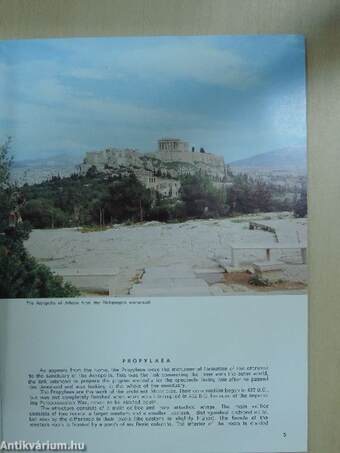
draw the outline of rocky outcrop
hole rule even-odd
[[[183,175],[190,174],[200,174],[205,175],[216,181],[225,181],[226,177],[226,171],[223,157],[209,153],[203,152],[164,150],[159,150],[152,153],[141,153],[134,149],[124,149],[110,148],[102,151],[93,151],[86,153],[85,159],[81,165],[81,172],[86,173],[90,167],[94,167],[99,171],[114,173],[128,171],[145,170],[161,177],[165,177],[178,178]]]

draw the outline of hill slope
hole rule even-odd
[[[290,147],[259,154],[248,158],[228,163],[231,167],[248,168],[254,168],[281,170],[287,170],[291,169],[300,170],[306,170],[307,164],[307,155],[305,147]]]

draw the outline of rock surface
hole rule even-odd
[[[73,272],[78,281],[86,282],[87,277],[96,288],[95,281],[106,281],[105,288],[118,296],[126,295],[141,279],[142,274],[150,284],[154,277],[148,275],[152,269],[159,269],[152,274],[160,279],[160,274],[169,279],[168,287],[172,279],[182,279],[182,285],[187,277],[187,288],[195,287],[200,274],[218,273],[223,270],[218,264],[217,260],[228,264],[231,254],[231,244],[241,241],[259,243],[277,242],[273,234],[259,230],[249,230],[249,220],[264,219],[260,214],[235,218],[198,220],[170,224],[155,222],[128,226],[124,225],[115,225],[111,228],[103,231],[83,233],[75,228],[68,228],[49,230],[34,230],[25,244],[30,253],[57,273],[70,276]],[[307,282],[307,266],[302,264],[300,255],[297,251],[287,252],[284,257],[280,250],[274,250],[272,258],[283,263],[284,272],[288,279]],[[267,222],[295,236],[297,231],[301,240],[306,240],[307,220],[291,218],[288,214],[282,215],[276,214],[265,214]],[[240,262],[246,266],[256,261],[261,261],[266,258],[258,250],[241,252]],[[240,288],[236,285],[223,292],[239,292]],[[165,270],[158,270],[167,266],[171,271],[171,275],[164,275]],[[101,270],[105,270],[106,277],[98,275]],[[86,276],[92,268],[92,276]],[[175,287],[180,282],[173,282]],[[112,276],[108,275],[112,271]]]

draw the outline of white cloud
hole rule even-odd
[[[242,88],[256,82],[256,75],[249,71],[241,58],[228,50],[217,49],[207,46],[199,46],[194,43],[189,44],[179,45],[177,47],[168,45],[150,52],[138,51],[137,50],[126,56],[120,65],[126,70],[131,70],[130,58],[138,64],[137,68],[133,69],[138,71],[138,75],[142,77],[149,74],[156,74],[160,77],[179,79],[186,79],[211,84],[237,88]]]
[[[212,121],[207,117],[194,113],[185,113],[135,104],[131,102],[121,102],[108,98],[99,98],[93,93],[83,91],[64,86],[56,77],[38,79],[30,89],[29,100],[18,100],[11,103],[12,110],[0,110],[0,120],[11,121],[11,129],[3,132],[13,136],[15,147],[25,155],[30,154],[55,152],[59,149],[71,152],[83,151],[102,146],[133,146],[140,147],[140,142],[149,142],[152,150],[154,141],[162,134],[167,134],[177,131],[176,135],[182,133],[193,124],[202,129],[212,127]]]
[[[98,40],[84,40],[81,45],[73,40],[65,41],[61,52],[60,42],[52,43],[51,55],[44,58],[16,62],[10,64],[0,63],[0,130],[4,125],[1,121],[11,121],[11,130],[3,133],[13,135],[22,153],[55,152],[58,148],[72,152],[105,146],[122,146],[151,147],[160,135],[176,135],[189,140],[195,138],[195,144],[217,152],[227,146],[232,148],[237,139],[245,148],[255,142],[264,143],[264,137],[276,137],[284,143],[294,137],[301,137],[305,133],[304,112],[304,93],[287,93],[268,98],[267,111],[249,106],[243,115],[236,116],[235,125],[219,119],[228,115],[209,115],[204,111],[205,107],[199,109],[200,113],[191,106],[191,112],[183,112],[180,108],[169,110],[165,100],[173,94],[181,95],[179,81],[192,81],[238,91],[247,90],[240,99],[252,92],[256,92],[262,80],[261,65],[249,58],[245,61],[236,50],[216,46],[212,40],[186,37],[145,41],[145,45],[120,46],[119,41],[112,40],[98,45]],[[125,79],[143,89],[145,81],[164,84],[164,107],[151,107],[141,95],[138,100],[131,99],[127,91],[115,96],[110,94],[107,88],[110,84],[101,81],[112,81],[111,85]],[[207,96],[209,91],[200,86],[195,95]],[[240,112],[240,104],[235,104],[235,113]]]
[[[77,54],[74,68],[67,72],[69,76],[81,79],[106,80],[120,79],[125,76],[145,79],[146,78],[162,80],[193,80],[198,82],[241,89],[258,83],[260,77],[258,71],[238,55],[228,49],[219,49],[201,41],[187,39],[183,41],[178,40],[170,43],[162,43],[152,46],[147,46],[142,49],[137,47],[123,52],[118,52],[114,50],[99,51],[96,55],[96,63],[92,63],[88,60],[84,66],[82,55],[79,59],[79,66],[77,66]]]

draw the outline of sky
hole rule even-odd
[[[142,153],[157,149],[157,140],[162,137],[176,137],[187,141],[197,148],[204,147],[206,151],[221,155],[229,162],[276,149],[306,145],[305,43],[302,36],[288,35],[261,36],[229,36],[92,38],[0,41],[0,144],[8,136],[12,136],[12,152],[16,160],[45,158],[62,154],[82,156],[88,151],[103,149],[110,147],[139,149]]]

